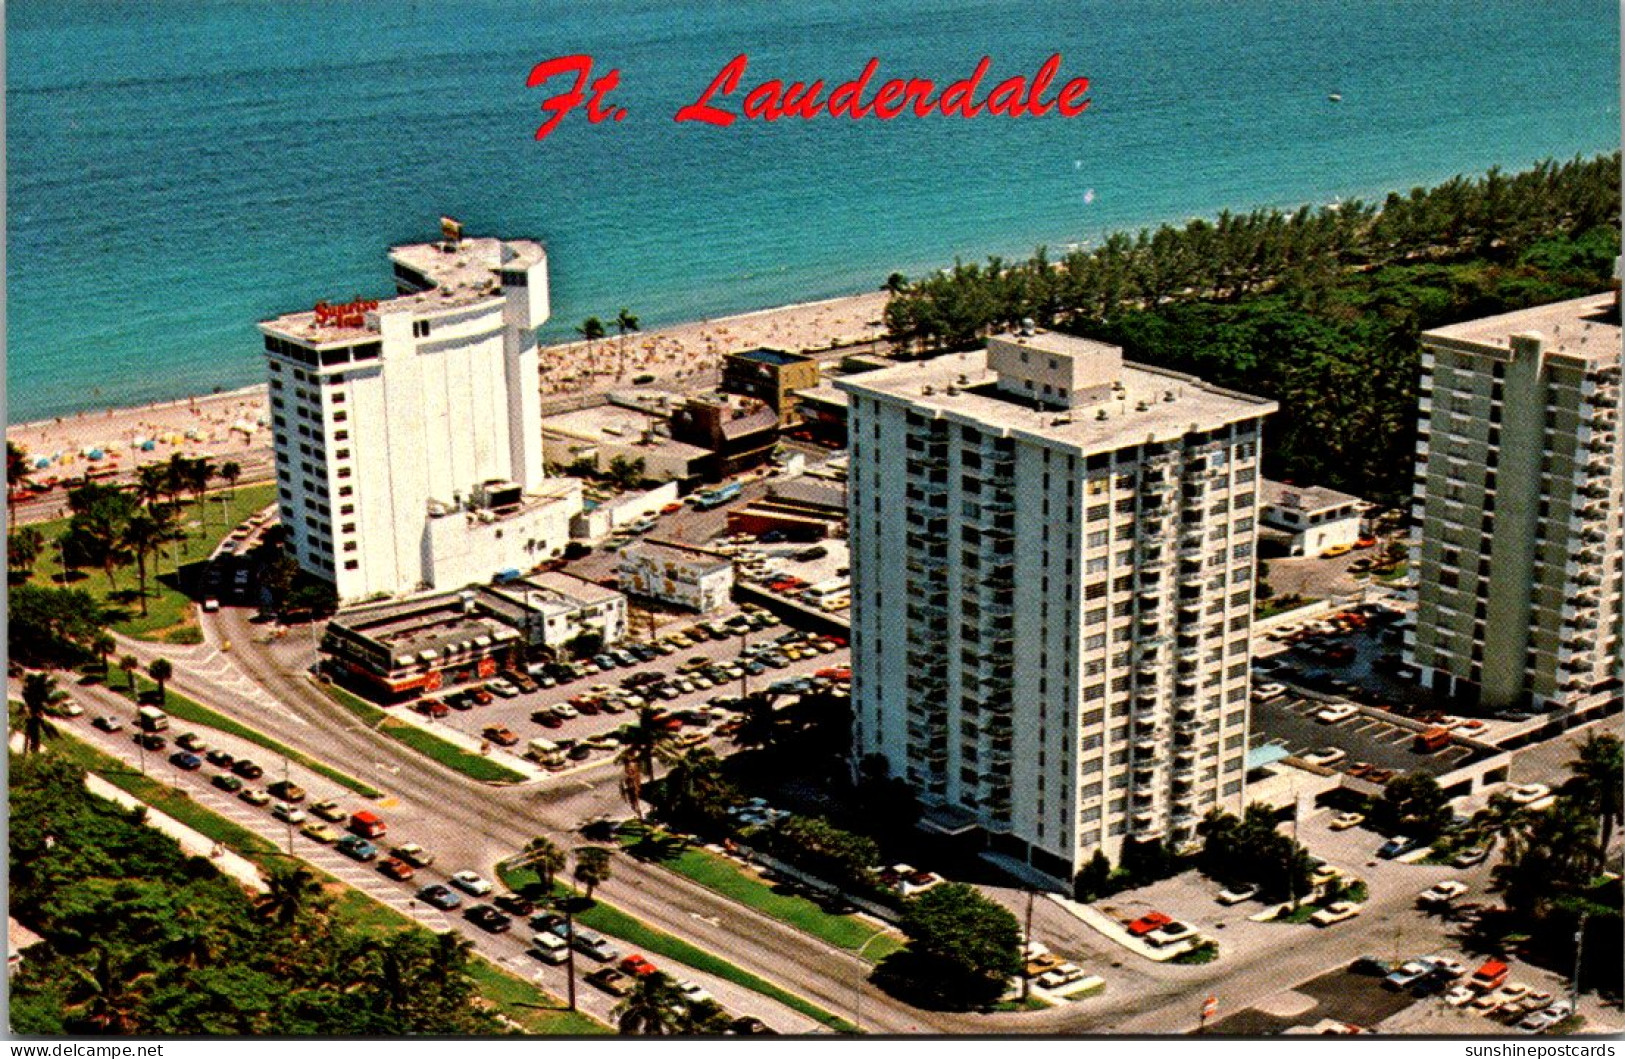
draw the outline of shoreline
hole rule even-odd
[[[618,335],[609,319],[605,338],[540,346],[543,399],[623,387],[636,378],[653,375],[653,383],[689,387],[719,368],[724,354],[758,346],[814,351],[877,339],[884,335],[883,312],[890,295],[884,289],[787,304]],[[269,452],[268,384],[262,382],[230,390],[134,405],[104,407],[61,416],[7,425],[6,437],[33,458],[47,458],[51,463],[32,472],[37,479],[82,474],[87,468],[121,470],[121,456],[133,454],[135,464],[168,458],[171,453],[229,458]],[[99,449],[104,455],[92,461],[87,454]],[[144,440],[154,443],[150,450],[139,447]]]

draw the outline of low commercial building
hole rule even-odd
[[[1261,482],[1261,520],[1265,528],[1278,531],[1289,556],[1317,556],[1331,548],[1355,545],[1361,534],[1363,500],[1357,497],[1319,486],[1301,488],[1266,479]]]
[[[845,447],[847,439],[847,409],[848,403],[846,395],[832,384],[823,384],[797,394],[799,414],[801,420],[800,429],[814,439],[826,440],[839,447]]]
[[[704,613],[721,608],[730,599],[734,580],[734,567],[731,558],[709,550],[665,541],[646,540],[623,548],[618,571],[620,588],[630,594],[641,596]]]
[[[626,600],[622,594],[592,582],[559,572],[545,572],[478,589],[477,606],[520,632],[529,653],[534,654],[541,648],[556,651],[582,634],[597,634],[606,645],[616,643],[624,637],[626,629]]]
[[[727,355],[724,359],[721,388],[726,392],[757,399],[773,408],[781,425],[790,422],[796,410],[795,392],[818,386],[821,378],[820,363],[810,356],[765,347]]]
[[[613,403],[547,417],[540,426],[547,464],[565,469],[587,460],[597,474],[608,473],[617,458],[642,462],[644,479],[659,482],[696,483],[704,479],[713,457],[707,448],[673,439],[662,417]]]
[[[382,702],[396,701],[491,677],[511,661],[521,642],[521,633],[479,606],[477,589],[441,592],[398,601],[362,606],[341,612],[329,622],[322,644],[327,674],[342,682],[350,684]]]
[[[674,439],[709,450],[712,457],[707,469],[709,480],[718,481],[768,462],[778,439],[779,418],[773,408],[754,398],[715,393],[690,397],[683,407],[673,412],[670,419],[671,434]]]
[[[431,501],[423,541],[424,569],[433,571],[434,581],[423,588],[452,588],[483,581],[499,574],[526,569],[548,559],[559,557],[571,537],[571,520],[582,511],[582,488],[579,479],[559,478],[542,481],[531,494],[523,494],[515,484],[501,481],[484,482],[470,499],[456,506]]]

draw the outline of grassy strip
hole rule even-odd
[[[856,1033],[855,1026],[811,1003],[686,941],[651,927],[621,911],[599,901],[576,915],[577,921],[592,929],[617,937],[643,950],[677,960],[693,968],[719,977],[778,1001],[786,1006],[842,1033]],[[499,866],[499,874],[508,889],[519,891],[540,884],[539,876],[529,868],[510,869]],[[556,891],[562,895],[570,895],[575,892],[555,883]]]
[[[261,732],[200,704],[166,686],[164,710],[174,718],[209,727],[234,735],[299,764],[369,799],[382,798],[382,792],[346,774],[283,744]],[[156,683],[140,673],[136,673],[137,690],[142,693],[156,689]],[[110,689],[132,700],[139,701],[126,683],[109,682]]]
[[[467,970],[478,985],[480,994],[496,1010],[520,1026],[525,1033],[539,1036],[602,1035],[611,1031],[585,1013],[568,1011],[561,1002],[532,983],[510,973],[477,954]],[[346,885],[339,894],[334,909],[335,918],[368,934],[385,935],[422,927],[399,912]]]
[[[837,947],[856,952],[861,949],[864,960],[875,963],[905,946],[903,940],[889,933],[883,933],[871,923],[854,916],[829,913],[809,898],[775,892],[773,886],[743,871],[728,859],[691,846],[672,858],[656,858],[654,862],[728,898],[806,932]],[[624,845],[635,845],[642,838],[623,827]]]
[[[448,767],[480,782],[517,783],[527,779],[525,775],[478,754],[467,751],[415,725],[389,716],[387,712],[338,687],[327,685],[325,689],[331,697],[348,711],[379,732]]]
[[[148,776],[130,770],[128,765],[72,735],[65,734],[51,743],[53,751],[152,807],[212,840],[224,844],[264,867],[274,858],[282,855],[273,843],[201,806],[185,794]]]
[[[134,568],[123,568],[118,590],[99,571],[82,575],[68,587],[82,588],[118,614],[111,627],[117,632],[142,640],[176,643],[202,642],[190,597],[158,579],[162,575],[173,580],[176,569],[205,560],[240,521],[276,501],[275,483],[266,483],[229,490],[212,490],[201,513],[195,502],[182,504],[180,516],[188,530],[183,540],[166,547],[150,561],[147,580],[148,614],[142,615],[135,597],[139,585]],[[66,531],[70,520],[65,517],[34,524],[49,543],[31,575],[42,584],[61,583],[60,551],[52,543]]]

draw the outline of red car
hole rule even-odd
[[[832,667],[818,670],[814,676],[840,682],[849,682],[851,678],[851,672],[849,667]]]
[[[493,701],[494,697],[492,693],[488,691],[483,687],[473,689],[471,693],[478,704],[483,705],[489,704]]]
[[[1142,937],[1163,926],[1172,922],[1172,918],[1164,913],[1152,912],[1130,923],[1127,929],[1131,936]]]
[[[622,972],[642,977],[656,974],[658,969],[640,954],[634,954],[626,957],[619,963],[619,968]]]
[[[380,873],[398,881],[406,881],[411,879],[415,873],[412,867],[399,859],[391,857],[379,862],[378,869]]]
[[[438,719],[449,715],[450,709],[445,703],[437,699],[430,699],[419,702],[415,707],[417,711],[427,716]]]

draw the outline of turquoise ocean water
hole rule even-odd
[[[875,288],[892,269],[915,274],[954,260],[1081,243],[1109,230],[1238,208],[1371,196],[1463,172],[1619,147],[1619,8],[1605,0],[1291,0],[1040,0],[1025,4],[930,0],[697,3],[609,0],[588,4],[480,0],[311,2],[170,0],[154,4],[17,0],[7,5],[8,415],[14,421],[234,387],[260,380],[257,320],[326,298],[390,292],[386,245],[432,237],[439,214],[457,215],[476,233],[544,238],[550,247],[555,317],[542,334],[563,337],[584,317],[630,307],[648,326]],[[994,78],[1032,71],[1055,50],[1064,54],[1063,76],[1089,75],[1093,107],[1079,120],[940,119],[705,127],[670,120],[734,54],[751,56],[747,86],[762,78],[846,80],[878,55],[882,74],[954,79],[991,54]],[[546,143],[532,140],[542,93],[523,84],[534,62],[578,51],[623,71],[624,123],[593,127],[574,114]]]

